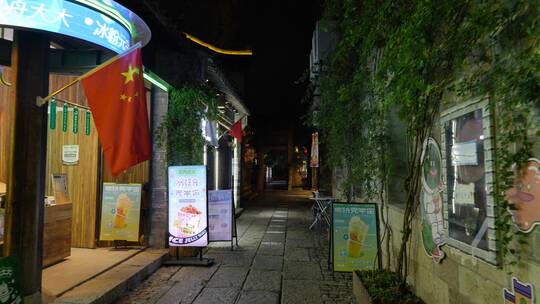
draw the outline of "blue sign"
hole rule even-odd
[[[0,2],[0,26],[19,27],[46,31],[60,34],[84,40],[107,48],[117,53],[127,50],[132,44],[132,36],[129,29],[122,25],[119,20],[126,24],[126,19],[122,17],[121,12],[128,11],[124,8],[119,12],[120,6],[113,1],[104,0],[100,5],[103,11],[115,12],[120,18],[110,18],[111,14],[104,14],[97,9],[77,3],[63,0],[5,0]]]

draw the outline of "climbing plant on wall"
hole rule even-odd
[[[167,151],[167,160],[169,165],[185,165],[202,164],[203,160],[204,142],[201,130],[201,119],[206,118],[211,121],[217,119],[217,101],[215,96],[208,87],[194,85],[187,85],[178,89],[173,89],[170,93],[169,98],[168,111],[162,123],[158,129],[158,138],[160,143],[166,147]]]
[[[496,155],[497,183],[496,195],[498,210],[497,227],[500,231],[499,242],[501,258],[515,252],[511,247],[512,239],[510,218],[506,210],[508,204],[500,193],[511,186],[510,168],[513,163],[523,164],[532,153],[531,135],[535,135],[540,126],[532,120],[539,115],[539,36],[539,6],[533,1],[375,1],[325,0],[325,22],[333,26],[339,38],[325,72],[321,77],[321,102],[319,106],[318,122],[334,165],[347,167],[346,190],[351,184],[359,188],[362,196],[368,198],[380,195],[388,179],[386,149],[388,142],[385,129],[386,114],[392,109],[397,109],[406,126],[408,171],[404,187],[406,198],[400,248],[394,264],[404,283],[408,273],[408,245],[419,204],[422,146],[436,122],[444,96],[451,94],[486,97],[491,100],[498,120],[496,124],[498,138]]]

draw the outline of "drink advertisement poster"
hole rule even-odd
[[[207,187],[206,166],[172,166],[168,168],[169,204],[169,246],[176,246],[203,247],[208,246],[207,203]]]
[[[377,205],[369,203],[356,204],[334,203],[332,209],[332,247],[333,265],[334,271],[347,272],[358,270],[366,270],[373,269],[377,266],[378,246],[378,234]]]
[[[213,191],[208,191],[208,207],[209,229],[209,241],[231,241],[232,239],[233,209],[232,190],[217,190]]]
[[[123,240],[133,242],[139,242],[139,227],[141,203],[141,184],[127,184],[105,183],[103,185],[101,223],[100,240],[105,241]]]

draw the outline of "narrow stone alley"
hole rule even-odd
[[[212,243],[204,256],[215,258],[216,262],[212,267],[163,267],[117,303],[194,303],[198,304],[221,303],[255,303],[259,304],[272,303],[294,304],[303,303],[353,303],[351,273],[334,273],[327,268],[328,246],[327,229],[320,227],[310,230],[309,226],[313,219],[310,208],[312,204],[307,198],[306,192],[273,191],[264,195],[248,207],[238,219],[239,247],[231,252],[229,243]]]

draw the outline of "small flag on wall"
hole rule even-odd
[[[62,120],[62,130],[63,132],[67,132],[68,124],[68,108],[67,104],[64,103],[63,107]]]
[[[74,134],[76,134],[78,133],[79,125],[79,110],[76,106],[74,109],[73,107],[73,123],[72,130]]]
[[[87,110],[85,113],[85,135],[88,136],[90,135],[91,131],[91,112]]]
[[[51,130],[55,130],[56,128],[56,112],[57,104],[55,99],[52,99],[49,105],[50,107],[49,109],[50,113],[49,122],[49,126]]]

